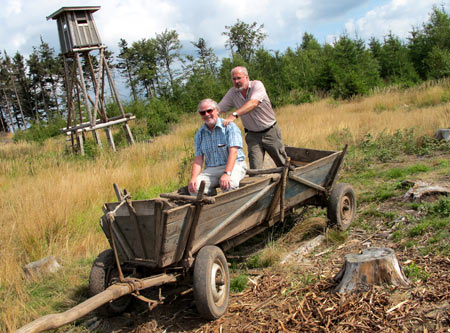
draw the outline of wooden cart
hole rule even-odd
[[[265,170],[248,170],[249,176],[241,181],[239,189],[210,197],[203,195],[204,183],[196,197],[183,194],[183,188],[175,193],[162,194],[157,198],[146,200],[131,200],[130,195],[115,186],[118,201],[104,204],[101,226],[112,248],[99,255],[93,264],[90,276],[90,288],[91,298],[64,313],[45,316],[22,328],[19,332],[37,332],[58,327],[77,319],[95,309],[105,315],[115,315],[125,310],[133,295],[148,303],[151,308],[160,302],[160,298],[150,299],[140,294],[140,290],[168,283],[185,282],[192,284],[197,309],[204,318],[215,319],[223,315],[228,305],[230,279],[224,251],[241,243],[281,221],[294,209],[306,205],[327,207],[330,224],[335,224],[343,230],[347,229],[354,217],[356,208],[355,192],[349,184],[335,184],[336,177],[343,160],[346,150],[336,152],[292,147],[285,147],[289,158],[286,166]]]

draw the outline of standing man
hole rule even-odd
[[[214,194],[216,185],[219,185],[223,191],[229,191],[238,188],[240,180],[245,176],[247,168],[245,161],[245,157],[242,149],[243,145],[241,132],[236,124],[223,125],[223,119],[218,117],[220,110],[217,103],[211,99],[205,99],[200,102],[197,109],[199,114],[204,122],[204,125],[195,133],[195,156],[192,168],[191,178],[188,187],[189,192],[193,195],[197,193],[202,180],[205,180],[205,193],[209,195]],[[202,173],[203,162],[205,162],[205,168]]]
[[[264,86],[262,82],[257,80],[250,81],[246,67],[238,66],[233,69],[231,74],[234,87],[229,90],[220,102],[219,105],[221,111],[227,111],[234,107],[236,111],[222,122],[226,126],[233,122],[240,117],[245,128],[249,159],[251,169],[262,169],[264,164],[264,157],[266,150],[277,166],[284,166],[287,156],[282,141],[280,128],[277,124],[274,111]]]

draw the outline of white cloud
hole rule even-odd
[[[20,0],[8,0],[5,11],[6,16],[15,15],[20,14],[22,9],[22,5]]]
[[[377,7],[370,10],[362,17],[356,20],[350,19],[345,23],[346,30],[352,35],[356,34],[361,38],[365,40],[371,37],[375,37],[381,39],[391,32],[395,35],[401,38],[407,38],[413,27],[419,26],[427,21],[435,0],[423,0],[419,1],[411,0],[393,0],[382,6]]]
[[[0,13],[0,45],[10,54],[18,50],[23,54],[31,52],[32,46],[39,46],[40,36],[59,52],[58,34],[55,21],[46,21],[46,17],[63,6],[85,6],[100,5],[101,9],[93,14],[103,43],[116,53],[119,39],[124,38],[130,44],[134,41],[144,38],[151,38],[167,29],[177,31],[184,45],[192,48],[190,42],[202,37],[219,54],[223,55],[227,54],[224,46],[226,37],[222,35],[226,27],[235,24],[238,19],[248,23],[256,22],[264,25],[264,30],[268,35],[263,46],[269,49],[284,51],[287,46],[294,47],[301,42],[301,38],[306,31],[320,40],[331,42],[345,29],[350,35],[357,33],[360,38],[382,37],[390,31],[402,37],[408,34],[412,25],[419,25],[426,21],[434,0],[384,0],[380,6],[379,1],[359,0],[345,0],[330,2],[307,0],[285,0],[276,2],[271,0],[195,0],[36,0],[0,0],[3,9]]]

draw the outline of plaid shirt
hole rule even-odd
[[[223,126],[223,118],[218,118],[216,125],[212,131],[209,130],[205,124],[199,129],[195,135],[195,156],[204,156],[206,167],[213,167],[227,164],[229,154],[228,147],[238,147],[237,161],[244,161],[245,157],[242,149],[243,144],[241,132],[237,125],[231,122],[227,127]]]

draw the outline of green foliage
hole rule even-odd
[[[145,122],[138,122],[137,126],[131,126],[132,133],[136,141],[145,141],[152,137],[167,133],[169,130],[171,125],[178,122],[181,111],[177,105],[167,99],[158,99],[154,98],[146,101],[142,100],[132,101],[124,106],[125,113],[132,113],[138,119]],[[127,144],[127,143],[124,131],[119,131],[114,134],[115,142],[117,146],[121,146]],[[120,114],[116,105],[112,103],[107,107],[110,116]]]
[[[313,35],[305,33],[298,47],[274,51],[265,49],[263,43],[267,35],[261,26],[255,22],[249,24],[239,20],[235,24],[225,26],[226,47],[232,52],[230,58],[222,58],[221,63],[203,37],[192,43],[197,54],[182,56],[182,48],[177,31],[167,29],[151,38],[134,41],[130,47],[125,39],[120,40],[117,62],[113,64],[110,55],[107,60],[116,67],[130,89],[132,100],[136,105],[128,105],[128,111],[148,120],[147,135],[153,136],[165,133],[180,112],[192,112],[200,100],[208,97],[219,101],[231,86],[230,71],[236,65],[247,66],[251,78],[263,81],[272,103],[276,107],[288,104],[298,104],[312,102],[318,96],[332,96],[337,99],[348,99],[372,93],[374,88],[387,86],[408,87],[418,83],[422,80],[446,78],[450,75],[450,17],[443,7],[435,6],[430,14],[427,22],[410,32],[410,36],[405,42],[391,32],[381,41],[371,37],[368,42],[343,34],[332,43],[319,44]],[[64,83],[63,61],[43,40],[27,59],[17,53],[12,60],[6,53],[0,56],[0,83],[6,87],[16,86],[17,92],[7,88],[4,95],[12,101],[19,97],[26,120],[52,121],[65,111],[61,106],[67,103],[53,92]],[[51,134],[40,128],[27,134],[17,133],[17,140],[28,140],[41,142]],[[395,159],[395,152],[385,147],[378,152],[380,162]],[[108,116],[120,115],[117,105],[110,103],[107,107]],[[450,100],[450,93],[442,95],[441,101],[429,100],[423,105],[441,103]],[[13,116],[20,125],[22,117],[14,105]],[[375,107],[374,112],[383,112],[387,106],[380,104]],[[430,146],[421,147],[423,156],[428,153]],[[158,99],[164,105],[153,105]],[[144,133],[135,133],[142,136],[142,140],[146,140]],[[168,113],[167,108],[177,111]]]
[[[328,78],[328,82],[322,82],[326,85],[320,88],[324,90],[330,91],[335,98],[339,98],[348,99],[356,95],[362,95],[366,94],[380,83],[379,71],[378,64],[373,57],[371,53],[366,50],[363,41],[359,39],[352,40],[345,35],[340,37],[333,47],[325,48],[326,54],[327,64],[324,68]]]
[[[65,123],[63,119],[58,118],[48,123],[35,123],[28,129],[23,131],[19,131],[14,134],[13,140],[17,142],[21,140],[31,142],[43,143],[46,139],[57,136],[62,134],[60,130],[61,128],[65,127]]]
[[[329,135],[326,139],[329,144],[333,146],[334,149],[341,150],[346,145],[344,144],[349,144],[353,141],[353,137],[350,131],[350,129],[346,128],[343,129],[338,131],[336,131]]]
[[[393,134],[389,134],[382,132],[375,138],[369,133],[365,135],[361,143],[358,144],[358,148],[362,150],[366,157],[366,161],[377,160],[381,162],[385,162],[394,160],[402,154],[402,153],[424,155],[429,151],[439,149],[436,145],[436,140],[429,138],[418,138],[415,134],[413,129],[404,129],[403,131],[398,130]]]
[[[299,105],[305,103],[312,103],[317,100],[317,97],[312,93],[301,89],[297,89],[295,90],[291,90],[288,94],[282,93],[276,97],[273,101],[273,104],[275,107],[279,105],[288,105],[290,104],[295,105]]]
[[[443,217],[449,217],[450,215],[450,197],[445,197],[447,198],[442,198],[437,201],[437,202],[430,205],[428,210],[429,214],[438,216]]]
[[[133,200],[146,200],[150,198],[154,198],[159,196],[159,194],[164,193],[166,193],[174,191],[180,187],[180,183],[175,181],[167,183],[163,186],[152,186],[140,188],[135,191],[135,193],[131,193]]]
[[[327,229],[326,234],[326,238],[327,242],[329,242],[334,245],[339,245],[345,242],[348,236],[348,234],[346,231],[342,231],[334,228],[330,229]]]
[[[407,46],[397,37],[390,33],[384,39],[384,41],[382,45],[377,41],[373,39],[370,42],[371,51],[380,66],[380,75],[382,79],[395,85],[398,84],[406,87],[418,82],[419,81],[419,77],[409,56]]]
[[[248,275],[244,273],[241,273],[241,274],[234,278],[230,281],[230,287],[231,291],[236,292],[242,292],[247,287],[248,281]]]
[[[89,138],[90,139],[85,140],[84,143],[84,149],[85,155],[81,158],[90,159],[94,159],[100,154],[101,150],[99,146],[94,140]]]
[[[268,257],[261,257],[263,256],[256,254],[258,255],[251,256],[247,261],[247,265],[249,269],[260,268],[270,267],[273,263]]]
[[[427,281],[429,277],[429,274],[424,270],[418,266],[414,263],[414,262],[404,267],[403,270],[407,278],[416,281],[418,280]]]
[[[412,175],[423,172],[427,172],[431,169],[426,165],[420,163],[404,168],[392,168],[385,172],[385,177],[388,179],[402,179],[410,175]]]
[[[450,206],[450,198],[445,197],[431,203],[414,203],[409,205],[409,207],[421,212],[422,218],[417,221],[410,222],[405,225],[403,223],[397,226],[397,230],[393,234],[393,241],[400,242],[405,247],[415,246],[418,239],[425,239],[426,246],[419,249],[422,254],[439,253],[443,255],[450,255],[450,247],[448,241],[450,234]]]
[[[176,107],[167,101],[163,100],[156,99],[152,99],[149,103],[149,108],[148,112],[145,117],[147,121],[147,130],[149,135],[155,136],[167,133],[170,128],[170,125],[177,122],[179,118],[179,112]]]
[[[450,17],[443,7],[434,7],[428,22],[424,23],[421,29],[414,29],[411,33],[408,46],[410,56],[418,73],[423,79],[444,77],[449,70],[450,32]]]
[[[180,184],[187,183],[190,176],[192,164],[194,159],[194,150],[192,146],[186,146],[185,144],[184,149],[187,155],[183,157],[180,163],[178,170],[178,177]]]
[[[315,283],[320,279],[316,276],[311,274],[304,274],[299,276],[299,279],[303,286],[304,286],[310,285]]]
[[[258,27],[256,22],[251,23],[253,24],[248,24],[238,19],[234,25],[230,26],[225,26],[226,31],[221,34],[228,37],[225,46],[230,49],[232,53],[236,52],[238,54],[247,62],[251,59],[255,52],[263,42],[267,34],[263,32],[264,25],[262,24]]]

